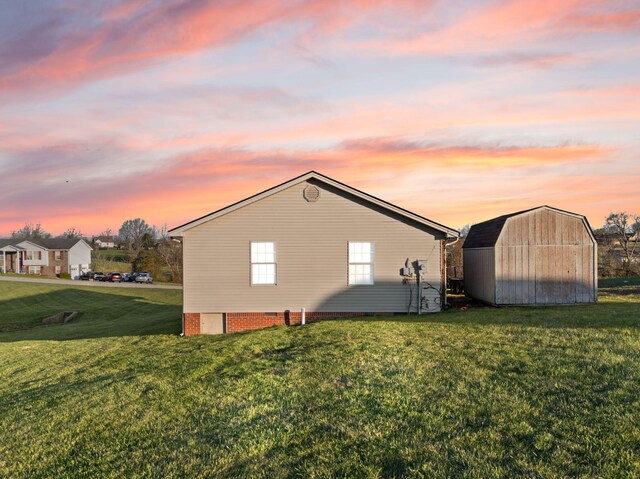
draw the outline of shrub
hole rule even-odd
[[[62,272],[58,274],[58,277],[61,279],[72,279],[70,273]]]

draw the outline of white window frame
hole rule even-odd
[[[250,284],[253,286],[273,286],[277,285],[277,246],[275,241],[252,241],[249,246],[250,264]],[[256,282],[254,274],[254,266],[259,266],[262,265],[273,265],[273,282]],[[272,261],[263,261],[267,258],[261,258],[254,256],[254,244],[258,249],[260,244],[271,244],[273,248],[273,256]],[[256,252],[256,256],[260,254],[260,252]],[[263,254],[269,254],[268,252]]]
[[[347,273],[347,282],[349,286],[369,286],[375,284],[375,244],[371,241],[349,241],[347,247],[348,264]],[[369,262],[362,261],[362,258],[355,257],[358,253],[354,251],[354,257],[352,257],[352,245],[354,245],[354,250],[358,244],[369,244]],[[356,271],[352,276],[352,265],[356,270],[358,266],[366,266],[367,264],[370,268],[370,277],[369,281],[357,281],[356,278],[358,274]]]
[[[61,266],[57,265],[56,267],[55,265],[55,274],[60,274],[61,272]]]
[[[42,259],[41,251],[37,250],[27,250],[25,256],[25,260],[28,261],[38,261]]]
[[[29,268],[28,270],[29,274],[38,275],[42,274],[41,273],[41,266],[37,265],[32,265],[27,268]]]
[[[62,251],[58,250],[55,250],[54,257],[57,261],[61,260],[62,256]]]

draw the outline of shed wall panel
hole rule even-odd
[[[496,285],[495,276],[495,254],[493,248],[480,248],[474,249],[464,250],[465,278],[465,293],[469,296],[488,303],[494,304],[495,300],[495,289]],[[468,282],[470,289],[466,287]]]

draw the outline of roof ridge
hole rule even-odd
[[[249,204],[277,192],[277,190],[292,186],[313,177],[328,184],[360,197],[365,200],[399,214],[407,217],[432,228],[443,232],[448,235],[456,236],[460,233],[456,230],[388,202],[363,191],[341,182],[314,170],[310,170],[305,173],[231,204],[171,229],[169,233],[179,232],[188,226],[188,229],[194,227],[210,218],[211,220],[226,210],[233,211],[233,209]]]

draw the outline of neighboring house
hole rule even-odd
[[[51,276],[67,273],[74,279],[78,279],[81,274],[89,270],[91,262],[91,246],[82,239],[52,238],[48,239],[30,239],[26,240],[0,239],[0,267],[3,272],[18,272]]]
[[[542,206],[535,208],[502,216],[472,226],[463,246],[464,262],[464,289],[467,296],[495,305],[592,303],[597,301],[597,245],[588,221],[584,216],[547,206]]]
[[[115,240],[113,236],[106,236],[102,235],[102,236],[93,237],[92,241],[96,248],[101,249],[115,248],[116,244]]]
[[[439,311],[445,302],[444,240],[458,235],[456,231],[313,171],[171,230],[172,237],[182,239],[184,251],[183,333],[187,335],[241,331],[283,324],[300,323],[304,307],[306,320],[382,313],[387,314],[416,312],[420,296],[422,311]],[[422,261],[421,289],[408,286],[400,271],[408,263]]]

